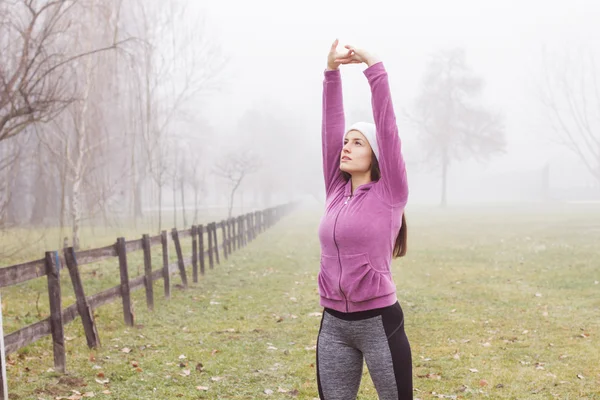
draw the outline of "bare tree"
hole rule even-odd
[[[88,54],[77,67],[72,69],[71,78],[81,84],[73,90],[77,95],[66,108],[66,112],[55,118],[52,124],[48,124],[38,129],[38,138],[53,155],[56,159],[64,160],[64,172],[69,184],[69,191],[62,190],[70,202],[69,206],[71,221],[73,247],[78,249],[80,245],[80,228],[84,214],[90,215],[85,199],[86,193],[94,193],[89,184],[93,182],[91,172],[100,160],[97,156],[110,137],[110,133],[103,130],[102,122],[102,108],[100,100],[103,91],[108,80],[100,71],[100,66],[107,67],[106,60],[102,59],[99,53],[94,54],[91,49],[106,40],[107,32],[113,22],[100,12],[107,0],[89,0],[81,3],[83,12],[73,24],[72,30],[77,32],[78,41],[72,45],[84,54]],[[63,199],[62,211],[66,210]],[[108,39],[113,39],[111,34]],[[95,28],[92,32],[91,27]]]
[[[226,181],[230,188],[228,214],[228,218],[231,218],[235,195],[240,186],[245,178],[259,169],[261,164],[260,160],[252,154],[246,151],[232,151],[225,156],[219,161],[215,165],[214,173]]]
[[[117,48],[122,42],[113,42],[107,46],[91,48],[77,54],[69,55],[70,42],[63,39],[70,36],[74,7],[79,0],[18,0],[0,2],[0,141],[16,135],[33,123],[50,121],[66,108],[75,98],[74,86],[69,81],[70,70],[78,59],[97,53]]]
[[[462,49],[439,52],[429,63],[421,87],[421,92],[416,100],[414,112],[408,116],[417,126],[429,165],[441,170],[442,185],[441,196],[441,207],[447,205],[447,178],[448,170],[452,162],[469,158],[474,158],[481,161],[487,160],[491,155],[504,151],[505,147],[504,126],[503,117],[499,114],[486,110],[480,103],[479,97],[483,88],[483,80],[472,72],[466,64],[465,53]]]
[[[139,58],[142,62],[137,65],[140,78],[137,85],[142,103],[140,110],[141,117],[146,168],[158,188],[157,192],[159,205],[159,230],[161,229],[162,213],[160,206],[162,202],[162,187],[165,183],[169,159],[165,159],[164,150],[167,142],[175,136],[180,136],[178,120],[184,117],[193,104],[221,85],[221,77],[227,62],[218,44],[208,34],[205,21],[192,19],[187,9],[174,0],[156,3],[142,1],[138,3],[138,18],[141,24],[138,35],[145,41]],[[179,21],[177,29],[173,25],[175,21]]]
[[[550,56],[544,51],[544,83],[540,90],[540,96],[546,112],[547,120],[560,143],[576,155],[600,186],[600,67],[596,63],[594,56],[591,50],[580,49],[575,52],[566,53],[557,59],[549,60]]]
[[[22,149],[22,145],[14,140],[13,140],[0,143],[0,231],[9,227],[9,221],[7,213],[12,199],[12,192],[11,188],[17,176],[15,172],[16,164],[20,158]]]

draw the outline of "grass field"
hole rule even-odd
[[[413,207],[406,212],[409,224],[409,254],[393,263],[394,276],[406,320],[406,329],[412,348],[415,398],[514,399],[600,399],[600,206],[579,205],[543,207],[535,205],[516,207],[486,207],[445,210]],[[185,291],[174,287],[169,302],[162,297],[162,280],[155,283],[155,312],[146,311],[144,291],[134,292],[135,328],[125,327],[119,301],[95,311],[102,348],[94,350],[87,349],[79,318],[66,327],[68,376],[61,376],[52,371],[52,351],[49,337],[9,356],[8,374],[11,399],[35,399],[78,398],[78,393],[103,399],[312,399],[318,397],[315,378],[315,347],[320,318],[316,280],[319,261],[319,245],[316,233],[320,211],[301,210],[288,217],[216,267]],[[7,333],[47,315],[47,296],[44,291],[35,308],[36,292],[45,290],[44,279],[1,292]],[[90,294],[118,283],[117,262],[86,266],[83,272],[86,291]],[[365,367],[359,399],[377,399],[376,394]],[[64,280],[63,307],[73,303],[68,280]],[[129,268],[136,270],[142,259],[132,261]],[[157,268],[161,256],[154,253]],[[171,282],[180,283],[175,275]]]

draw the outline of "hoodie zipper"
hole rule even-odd
[[[344,298],[345,302],[345,304],[346,312],[350,312],[348,310],[348,303],[347,298],[343,291],[341,286],[342,268],[341,257],[338,244],[337,243],[335,236],[335,234],[337,223],[338,218],[343,208],[344,207],[340,207],[340,210],[339,210],[334,223],[333,236],[334,242],[338,251],[338,259],[340,267],[340,273],[338,283],[338,285],[340,292]],[[351,194],[342,205],[347,205],[350,200],[352,196]]]

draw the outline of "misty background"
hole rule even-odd
[[[4,236],[17,227],[60,228],[60,235],[77,247],[80,226],[139,227],[152,232],[199,223],[205,218],[224,217],[302,199],[318,206],[323,200],[320,139],[322,83],[328,49],[334,39],[377,53],[388,71],[410,184],[409,207],[419,205],[569,201],[600,201],[600,67],[597,22],[600,18],[600,5],[593,1],[424,1],[416,2],[312,1],[296,2],[88,0],[58,2],[17,0],[0,2],[0,94],[0,231]],[[372,120],[369,87],[361,66],[342,66],[346,121]]]

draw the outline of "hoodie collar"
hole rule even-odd
[[[371,182],[358,186],[355,190],[354,196],[355,195],[363,191],[368,191],[372,187],[375,182],[371,180]],[[352,183],[351,179],[349,179],[345,186],[345,196],[347,197],[352,195]]]

